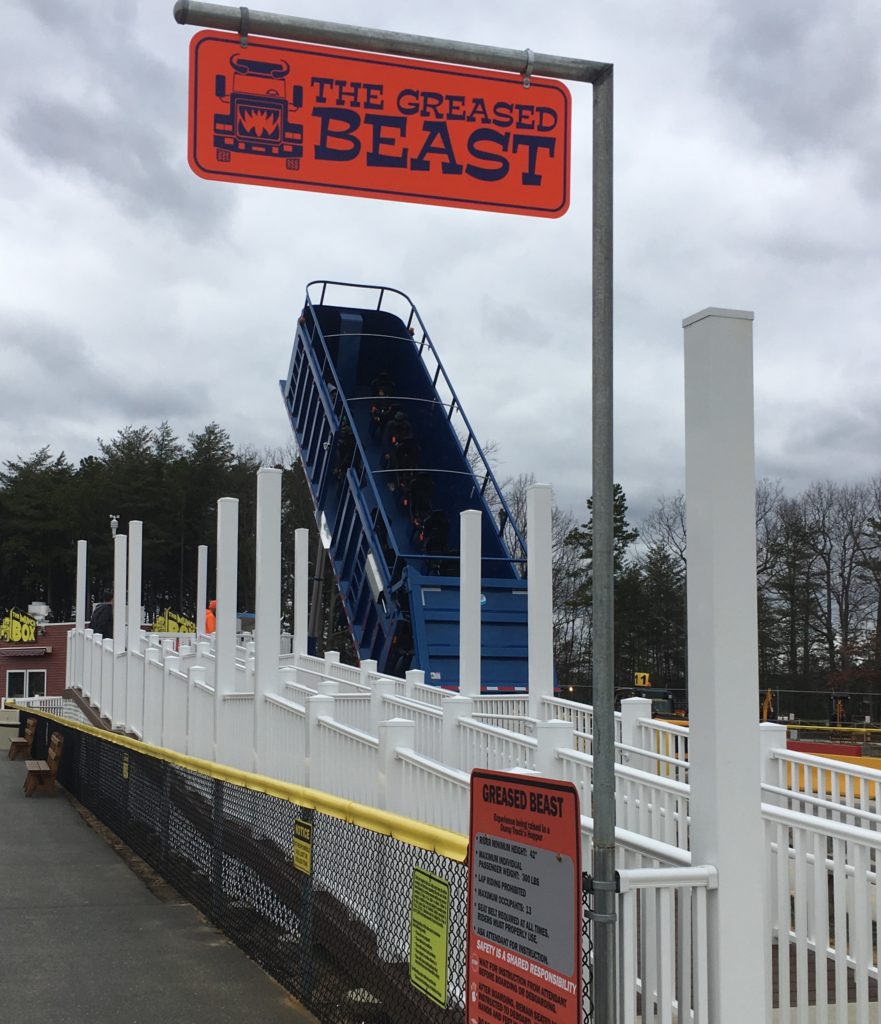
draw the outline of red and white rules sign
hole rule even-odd
[[[574,785],[540,778],[474,769],[471,780],[471,820],[469,854],[469,898],[466,1021],[470,1024],[510,1024],[513,1020],[538,1024],[577,1024],[581,1019],[581,924],[582,916],[579,799]]]
[[[547,217],[561,217],[569,206],[570,126],[571,96],[559,81],[532,77],[529,88],[514,74],[251,37],[243,48],[237,35],[207,31],[193,36],[190,50],[189,163],[196,174],[210,179]]]

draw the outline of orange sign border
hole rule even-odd
[[[570,199],[571,129],[571,94],[563,83],[553,79],[531,78],[529,89],[524,88],[522,76],[498,71],[465,68],[460,66],[280,40],[249,37],[247,47],[242,47],[237,34],[207,30],[195,34],[190,44],[188,159],[193,172],[205,179],[406,202],[558,219],[568,210]],[[201,48],[208,42],[226,44],[232,53],[255,55],[265,51],[274,51],[317,60],[324,58],[353,63],[359,67],[370,66],[423,73],[427,76],[444,76],[455,79],[514,86],[535,104],[550,90],[560,94],[556,104],[560,109],[562,122],[555,137],[562,143],[562,153],[554,158],[552,181],[544,192],[554,191],[554,207],[548,203],[502,202],[457,196],[451,188],[445,193],[417,188],[381,187],[323,181],[320,177],[309,180],[294,180],[280,175],[247,173],[223,168],[218,160],[206,157],[207,144],[199,142],[199,133],[208,134],[205,122],[216,109],[216,103],[202,103],[199,84],[199,56]],[[445,177],[451,185],[454,175],[433,174],[435,178]],[[407,177],[412,180],[417,172],[407,169]]]
[[[481,833],[521,845],[551,851],[571,858],[576,880],[573,911],[574,975],[565,980],[575,983],[575,991],[568,993],[569,997],[549,1018],[557,1024],[579,1024],[582,1014],[582,881],[580,803],[577,788],[571,783],[540,777],[474,769],[471,774],[470,827],[468,857],[468,899],[465,1024],[491,1024],[490,1020],[473,1009],[472,995],[481,983],[492,989],[494,982],[480,972],[481,954],[488,960],[489,954],[478,949],[478,941],[500,948],[497,943],[483,939],[474,932],[472,918],[474,900],[476,843],[474,838]],[[540,791],[546,796],[563,800],[559,816],[531,811],[526,797],[525,806],[511,810],[509,805],[486,801],[483,796],[483,783],[521,791]],[[507,816],[516,815],[519,820],[534,825],[534,834],[541,832],[542,838],[537,842],[514,835],[503,834],[495,825],[493,815],[501,806]],[[527,961],[540,971],[544,967],[520,952],[504,950],[515,958],[503,961],[506,970],[529,980],[530,976],[515,960]],[[560,996],[560,989],[550,985],[555,994]]]

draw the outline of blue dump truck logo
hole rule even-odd
[[[233,153],[283,158],[288,170],[299,170],[303,151],[303,124],[291,119],[303,107],[303,86],[289,83],[290,65],[286,60],[266,61],[235,54],[229,59],[230,73],[215,75],[215,95],[224,108],[214,116],[214,144],[218,162],[229,162]]]

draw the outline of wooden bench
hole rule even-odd
[[[25,758],[29,758],[31,754],[37,723],[36,717],[28,717],[26,721],[24,735],[11,740],[8,752],[8,759],[15,760],[21,752]]]
[[[61,733],[53,732],[51,737],[46,760],[26,760],[25,765],[27,773],[23,788],[26,796],[31,796],[38,788],[50,793],[54,791],[55,782],[58,770],[64,741]]]

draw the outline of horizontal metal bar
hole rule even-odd
[[[657,868],[620,870],[619,875],[620,892],[627,892],[639,889],[656,888],[703,887],[715,890],[718,886],[718,872],[714,866],[695,866],[686,868]]]
[[[529,74],[593,83],[605,77],[611,70],[612,64],[490,46],[316,20],[190,0],[175,0],[174,16],[177,23],[237,32],[244,30],[248,34],[344,47],[370,52],[382,53],[525,74],[528,68]],[[243,20],[242,11],[247,10],[247,18]]]

